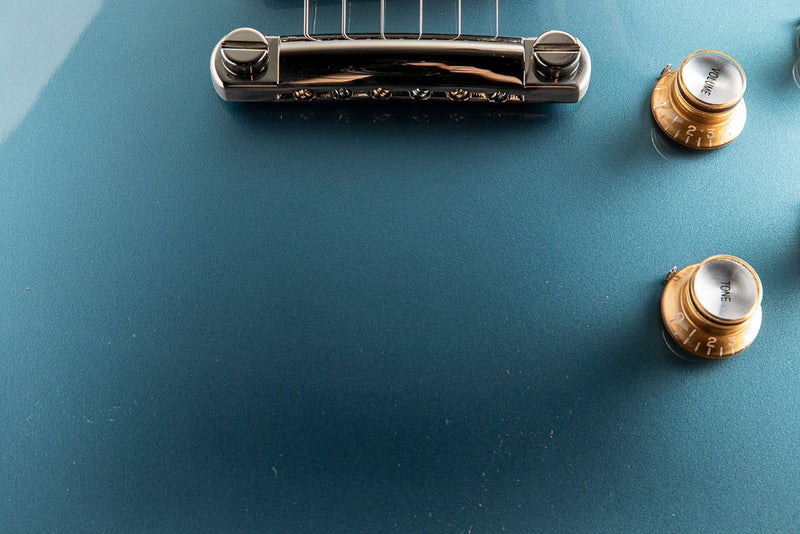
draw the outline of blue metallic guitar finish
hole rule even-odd
[[[272,35],[302,34],[302,1],[65,1],[4,6],[0,22],[0,288],[0,531],[13,532],[797,532],[800,526],[800,93],[794,75],[797,12],[792,2],[671,2],[655,6],[630,0],[517,2],[501,5],[501,32],[516,37],[561,29],[579,38],[592,55],[592,84],[581,103],[506,107],[439,103],[232,104],[218,98],[209,78],[209,55],[221,36],[244,25]],[[732,254],[754,266],[764,284],[763,326],[748,351],[722,362],[692,363],[675,358],[663,341],[659,304],[665,274],[715,254]],[[658,132],[649,109],[650,94],[663,67],[707,47],[732,55],[747,73],[747,123],[741,136],[725,148],[703,153],[680,148]],[[493,33],[493,3],[464,2],[465,33]],[[427,0],[432,26],[447,31],[455,2]],[[353,32],[367,31],[377,2],[353,4]],[[318,31],[334,31],[338,1],[317,4]]]

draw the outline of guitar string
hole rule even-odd
[[[385,30],[386,6],[386,0],[380,0],[381,17],[380,22],[380,30],[381,38],[385,40],[386,39]]]
[[[423,35],[423,15],[424,11],[423,6],[423,0],[420,0],[419,5],[419,31],[418,40],[421,40]]]
[[[458,34],[455,39],[457,39],[456,40],[460,38],[462,33],[462,0],[458,0],[458,16],[457,14],[458,22]]]
[[[347,27],[348,7],[347,0],[342,0],[342,17],[341,15],[342,21],[341,32],[343,37],[348,40],[352,40],[347,33]]]
[[[304,14],[303,27],[304,35],[306,39],[316,41],[320,40],[312,36],[310,30],[309,26],[310,22],[310,0],[304,0]],[[315,23],[316,21],[316,15],[315,17]]]
[[[311,21],[310,4],[310,0],[304,0],[303,21],[303,29],[304,37],[309,40],[319,41],[319,39],[315,38],[310,28]],[[348,14],[349,8],[347,0],[342,0],[341,17],[341,33],[342,37],[348,40],[353,40],[348,34]],[[380,0],[380,35],[381,39],[386,40],[386,0]],[[462,0],[457,0],[457,28],[458,32],[454,40],[460,39],[462,35]],[[419,24],[418,39],[423,39],[424,11],[424,0],[419,0]],[[494,40],[498,39],[500,34],[499,0],[495,0],[495,31]],[[317,6],[315,1],[314,25],[316,26],[316,16]]]

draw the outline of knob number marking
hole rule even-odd
[[[688,331],[692,325],[688,323],[685,316],[682,312],[678,312],[669,323],[670,329],[673,336],[678,336],[681,331]],[[705,339],[705,346],[707,349],[707,355],[711,355],[712,350],[716,347],[717,338],[713,337],[709,337]],[[691,339],[697,332],[697,328],[693,328],[683,340],[682,345],[687,345]],[[696,343],[694,350],[696,353],[704,344],[702,339]],[[723,347],[720,347],[720,351],[719,356],[722,357],[724,353]],[[672,327],[673,323],[677,328],[673,329]],[[675,338],[679,341],[681,339]]]
[[[696,130],[696,126],[692,124],[687,127],[686,133],[687,135],[685,142],[685,144],[688,144],[693,136]],[[698,139],[698,146],[700,146],[700,143],[702,138]]]
[[[696,333],[697,329],[696,328],[692,330],[692,331],[683,342],[684,345],[688,343],[692,336]]]
[[[683,312],[677,312],[674,316],[668,323],[671,334],[675,337],[677,341],[680,341],[679,332],[691,330],[682,341],[681,345],[687,345],[692,338],[697,332],[697,328],[692,327]],[[712,352],[717,348],[718,338],[709,335],[705,340],[701,338],[694,347],[694,352],[700,351],[701,347],[705,346],[707,356],[711,356]],[[733,354],[736,346],[736,336],[726,336],[727,343],[730,353]],[[720,344],[718,357],[724,357],[725,353],[725,347]],[[681,280],[676,277],[672,279],[680,286]]]
[[[673,319],[669,321],[670,329],[673,335],[677,335],[681,330],[688,330],[688,327],[682,326],[685,320],[685,316],[682,312],[678,312]],[[671,325],[674,323],[678,323],[679,328],[672,330]],[[689,338],[694,333],[693,331]],[[688,342],[688,337],[687,340]]]

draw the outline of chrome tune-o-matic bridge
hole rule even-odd
[[[495,35],[461,35],[462,21],[461,0],[458,0],[458,34],[428,34],[423,31],[423,0],[419,0],[419,29],[415,34],[386,33],[386,0],[380,0],[380,28],[378,33],[348,33],[348,0],[342,0],[341,31],[335,35],[311,33],[309,0],[304,0],[303,36],[266,36],[252,28],[240,28],[226,35],[214,49],[211,59],[211,73],[214,87],[223,100],[246,102],[332,100],[385,100],[394,99],[507,102],[578,102],[584,95],[589,84],[591,65],[589,53],[580,41],[564,31],[549,31],[534,38],[501,37],[499,29],[499,0],[495,2]]]

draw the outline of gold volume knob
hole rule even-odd
[[[661,312],[670,347],[681,356],[711,358],[715,359],[729,357],[746,349],[757,336],[762,321],[762,284],[755,270],[741,259],[726,255],[717,255],[677,271],[673,269],[668,276],[668,280],[661,299]]]
[[[651,109],[658,126],[672,139],[685,146],[697,149],[712,149],[728,144],[740,134],[746,121],[746,109],[743,97],[746,85],[746,77],[740,65],[731,57],[718,51],[704,50],[692,54],[684,60],[680,68],[673,70],[665,69],[652,94]]]

